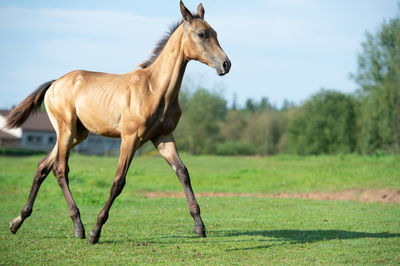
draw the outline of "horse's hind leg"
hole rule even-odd
[[[74,200],[69,187],[68,171],[69,173],[68,161],[70,150],[74,146],[78,144],[82,141],[87,137],[88,133],[86,129],[81,129],[76,127],[76,123],[69,127],[58,128],[58,151],[56,161],[53,168],[53,172],[55,176],[62,191],[66,201],[69,208],[70,216],[74,224],[74,235],[78,238],[85,238],[85,231],[82,223],[80,217],[80,213]]]
[[[10,224],[10,228],[11,232],[15,234],[18,230],[22,224],[24,220],[30,216],[32,212],[32,208],[39,189],[42,183],[48,175],[53,167],[56,158],[57,150],[57,146],[55,146],[53,150],[44,158],[40,161],[39,161],[37,169],[34,178],[31,188],[27,203],[26,204],[17,218],[13,219]]]

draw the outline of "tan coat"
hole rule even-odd
[[[189,210],[195,222],[194,231],[201,236],[205,236],[205,228],[200,216],[200,210],[192,190],[188,172],[179,157],[172,133],[178,123],[181,113],[178,101],[178,96],[187,63],[191,60],[196,60],[215,68],[219,76],[229,72],[231,63],[219,45],[216,33],[204,19],[204,9],[202,5],[198,5],[197,16],[192,14],[180,1],[180,5],[183,21],[173,28],[170,35],[158,44],[152,57],[140,65],[142,68],[123,74],[113,74],[93,72],[79,70],[71,72],[54,81],[45,83],[11,112],[7,120],[7,126],[14,127],[21,125],[34,110],[44,101],[51,122],[57,134],[57,142],[53,150],[39,164],[28,201],[20,215],[11,222],[10,229],[14,234],[31,212],[34,201],[40,185],[52,169],[63,192],[70,210],[70,215],[75,225],[74,232],[77,237],[86,237],[80,218],[79,211],[74,201],[68,186],[68,161],[69,151],[87,137],[89,132],[108,137],[118,137],[122,138],[118,167],[108,201],[98,217],[97,223],[89,235],[89,243],[98,243],[102,225],[107,221],[109,209],[116,197],[120,194],[125,183],[125,177],[135,151],[150,139],[176,173],[182,183],[189,205]]]

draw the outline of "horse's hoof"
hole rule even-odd
[[[74,228],[74,234],[76,238],[83,239],[85,238],[85,231],[83,230],[75,230]]]
[[[20,227],[22,223],[22,221],[20,217],[18,217],[14,219],[10,222],[10,229],[11,233],[16,234],[16,233]]]
[[[10,222],[10,226],[9,226],[11,233],[16,234],[16,233],[18,230],[18,229],[13,222]]]
[[[99,237],[99,235],[97,235],[92,231],[89,233],[88,240],[90,244],[94,244],[98,243]]]
[[[206,237],[206,232],[205,227],[194,227],[194,232],[200,237]]]
[[[84,239],[85,237],[85,230],[82,223],[81,223],[80,219],[74,223],[74,229],[73,231],[76,238]]]

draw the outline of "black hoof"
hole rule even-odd
[[[194,232],[200,237],[206,237],[206,232],[205,227],[194,227]]]
[[[98,242],[100,235],[95,234],[92,230],[89,234],[88,239],[88,240],[90,244],[94,244],[98,243]]]

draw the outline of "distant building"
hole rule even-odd
[[[6,124],[5,123],[6,119],[4,118],[8,115],[9,111],[7,110],[0,110],[0,147],[6,147],[15,148],[20,147],[20,142],[22,134],[22,130],[21,128],[15,129],[6,129],[2,127]]]
[[[22,132],[20,147],[23,148],[32,150],[49,151],[54,147],[56,141],[56,134],[54,130],[46,113],[42,112],[38,112],[31,115],[25,123],[21,126]]]
[[[48,117],[47,113],[43,112],[33,113],[20,128],[10,130],[3,127],[5,123],[5,118],[9,112],[8,110],[0,110],[0,147],[22,148],[31,150],[50,151],[54,146],[57,140],[55,132]],[[107,138],[90,133],[87,139],[74,148],[74,150],[80,153],[91,155],[118,155],[120,147],[121,141],[119,138]]]
[[[20,139],[17,137],[4,131],[0,130],[0,147],[9,147],[14,148],[19,147],[20,143]]]

